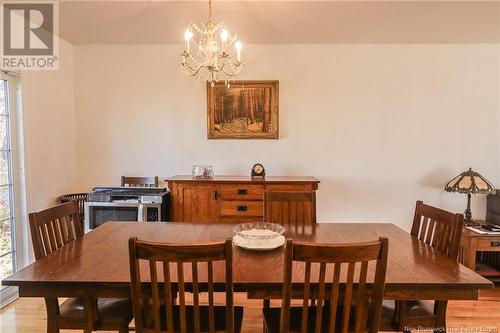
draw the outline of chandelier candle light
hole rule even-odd
[[[240,72],[242,68],[241,55],[242,43],[237,38],[236,34],[231,36],[225,26],[221,23],[214,24],[212,21],[212,1],[209,0],[209,9],[208,22],[200,26],[193,22],[189,25],[184,34],[184,38],[186,43],[186,48],[182,54],[181,70],[187,75],[198,79],[206,74],[212,88],[219,79],[219,74],[224,80],[226,85],[229,87],[229,80]],[[228,54],[233,47],[236,54],[236,61]]]

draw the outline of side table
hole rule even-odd
[[[500,235],[487,235],[477,233],[464,227],[462,231],[462,235],[459,256],[460,262],[471,269],[476,271],[479,274],[495,282],[500,282]],[[483,221],[476,221],[480,223],[486,223]]]

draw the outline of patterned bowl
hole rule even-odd
[[[233,229],[234,233],[241,237],[246,239],[257,240],[271,239],[280,236],[284,233],[286,229],[281,225],[273,223],[263,222],[251,222],[237,225]]]

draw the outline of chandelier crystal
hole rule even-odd
[[[199,25],[191,21],[184,34],[184,39],[186,43],[186,48],[182,54],[181,70],[187,75],[197,78],[206,77],[213,87],[219,79],[224,79],[226,85],[229,86],[229,80],[240,72],[243,66],[241,59],[241,54],[242,44],[237,38],[236,34],[231,36],[227,28],[221,23],[216,24],[212,22],[212,0],[209,0],[209,8],[208,23]],[[236,60],[230,56],[231,50],[236,54]]]

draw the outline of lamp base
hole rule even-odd
[[[480,224],[472,219],[471,218],[468,218],[464,219],[464,225],[467,226],[473,227],[475,226],[479,226]]]
[[[466,209],[464,213],[464,224],[467,226],[478,226],[479,224],[472,219],[471,206],[471,195],[472,194],[468,193],[467,198],[467,205]]]

